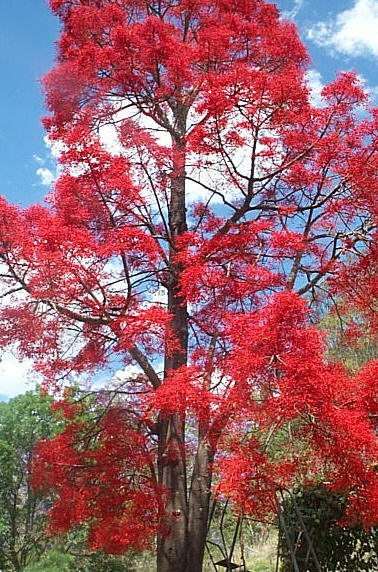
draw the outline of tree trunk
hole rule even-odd
[[[185,418],[179,413],[159,420],[158,471],[159,480],[168,494],[163,530],[158,539],[157,554],[157,572],[185,572],[187,563],[188,517],[186,465],[185,440]],[[179,285],[182,268],[175,260],[176,253],[175,240],[187,230],[185,196],[185,150],[184,137],[186,126],[186,110],[177,110],[177,136],[173,142],[173,160],[171,180],[171,194],[169,208],[169,220],[170,240],[168,288],[168,310],[172,316],[170,326],[179,343],[179,348],[165,358],[165,377],[171,372],[187,364],[188,330],[187,307],[179,292]]]
[[[179,414],[159,419],[158,466],[159,481],[168,493],[165,518],[163,524],[163,532],[159,535],[157,549],[157,572],[201,572],[207,534],[213,454],[206,437],[207,431],[200,428],[191,482],[190,492],[188,496],[185,442],[185,417]],[[173,139],[173,160],[171,180],[171,194],[169,208],[169,226],[171,242],[169,257],[168,298],[168,310],[172,316],[170,326],[179,342],[179,349],[165,358],[165,375],[187,364],[188,351],[188,322],[187,307],[179,291],[180,277],[182,270],[181,265],[175,260],[176,252],[176,239],[187,230],[185,195],[185,138],[187,110],[177,105],[175,111],[176,121],[175,125],[176,135]]]
[[[200,435],[192,477],[189,501],[188,520],[188,543],[187,572],[201,572],[202,568],[207,536],[208,526],[210,495],[212,476],[212,471],[213,453],[209,444],[205,436]]]
[[[162,471],[162,483],[169,492],[170,497],[167,507],[167,515],[164,523],[166,536],[164,532],[158,539],[157,566],[157,572],[202,572],[203,561],[207,535],[212,474],[213,453],[209,444],[205,438],[200,438],[198,446],[192,476],[189,499],[187,499],[184,455],[178,457],[177,463],[168,462]],[[182,421],[178,416],[172,416],[169,420],[163,422],[164,428],[175,432],[164,442],[173,444],[173,437],[177,437],[177,428]]]
[[[163,532],[158,536],[157,553],[157,572],[185,572],[186,568],[188,530],[187,525],[187,493],[184,442],[184,420],[178,415],[174,415],[165,420],[160,420],[159,449],[159,480],[169,495],[166,507],[166,515],[163,522]]]

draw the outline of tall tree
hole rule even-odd
[[[369,523],[375,518],[373,500],[375,483],[371,460],[377,452],[372,423],[374,364],[354,378],[323,360],[323,337],[310,325],[308,307],[328,276],[339,276],[336,287],[356,292],[345,268],[351,252],[363,257],[356,269],[364,279],[364,294],[352,296],[355,303],[371,309],[377,287],[372,270],[376,262],[371,245],[377,214],[377,111],[368,111],[367,97],[354,74],[345,72],[323,89],[321,107],[312,103],[306,78],[309,59],[293,24],[280,18],[275,6],[259,0],[74,0],[50,0],[51,8],[63,22],[56,67],[43,80],[49,114],[45,121],[48,137],[61,151],[60,176],[48,198],[48,205],[20,209],[1,201],[0,254],[4,267],[2,280],[11,301],[1,312],[1,338],[4,345],[17,340],[20,354],[31,356],[51,387],[58,389],[75,376],[96,374],[118,359],[130,373],[122,388],[123,396],[95,425],[84,427],[69,402],[64,406],[73,423],[54,442],[40,445],[35,477],[61,494],[51,518],[57,529],[85,520],[92,522],[91,544],[115,551],[144,547],[146,538],[158,534],[157,563],[158,572],[201,571],[209,517],[209,502],[214,474],[222,474],[222,489],[244,510],[259,512],[273,508],[275,487],[288,486],[304,473],[317,475],[321,458],[324,473],[340,487],[352,490],[351,503]],[[287,444],[279,457],[269,455],[272,435],[297,432],[307,445],[301,452]]]

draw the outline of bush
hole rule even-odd
[[[73,570],[72,565],[75,559],[74,556],[67,553],[56,550],[51,550],[38,562],[31,564],[24,569],[24,572],[70,572]]]
[[[358,526],[351,528],[344,527],[337,524],[342,517],[346,507],[346,500],[343,494],[332,492],[322,486],[297,490],[293,495],[302,515],[322,570],[332,572],[370,572],[378,569],[378,539],[377,528],[367,531]],[[288,496],[282,504],[282,513],[288,528],[291,542],[294,547],[299,568],[301,572],[318,572],[311,555],[306,559],[308,552],[308,545],[295,510],[294,501]],[[294,568],[284,532],[281,528],[280,532],[281,572],[293,572]]]

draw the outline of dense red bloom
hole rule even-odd
[[[50,528],[54,531],[66,531],[76,523],[91,522],[90,542],[93,547],[101,547],[112,553],[122,553],[127,549],[132,548],[140,550],[150,546],[154,535],[158,529],[160,518],[164,504],[164,494],[155,481],[151,473],[152,458],[147,446],[145,438],[131,427],[124,410],[113,408],[99,422],[95,420],[88,424],[73,422],[69,423],[64,431],[51,442],[47,441],[40,442],[34,454],[33,467],[33,483],[35,487],[53,490],[59,495],[50,512]]]

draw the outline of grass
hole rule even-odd
[[[273,532],[271,532],[268,537],[254,546],[248,551],[247,565],[249,572],[275,572],[276,567],[277,547],[277,535]]]
[[[244,556],[248,572],[275,572],[276,568],[277,546],[277,532],[275,528],[271,527],[260,530],[259,535],[252,540],[251,536],[249,544],[245,539],[244,552]],[[206,557],[203,572],[215,572],[214,566],[211,563]],[[235,563],[239,564],[243,561],[239,549],[235,548],[233,559]],[[213,556],[220,556],[217,552]]]

